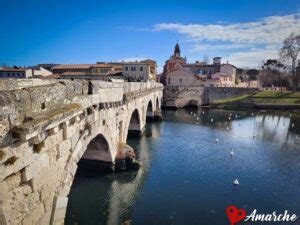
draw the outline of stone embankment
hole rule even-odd
[[[164,88],[163,106],[165,107],[180,108],[192,106],[198,106],[209,105],[223,99],[240,96],[246,94],[255,93],[258,89],[254,88],[245,88],[223,87],[194,87],[168,86]]]

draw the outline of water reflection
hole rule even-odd
[[[138,157],[142,164],[142,168],[136,173],[117,173],[113,174],[100,172],[93,173],[82,168],[79,169],[71,191],[66,220],[66,224],[141,224],[145,225],[156,224],[228,224],[224,210],[230,204],[235,204],[250,212],[255,208],[264,213],[288,209],[300,216],[300,193],[299,189],[300,181],[300,157],[299,144],[300,122],[298,113],[291,115],[282,113],[250,112],[203,110],[196,111],[186,110],[164,111],[165,122],[159,123],[148,123],[147,128],[148,135],[141,138],[129,139],[128,143],[136,149]],[[232,181],[237,178],[241,184],[234,188]],[[234,156],[229,156],[233,148]],[[219,143],[214,142],[218,139]]]
[[[148,137],[137,138],[133,137],[128,140],[128,144],[134,146],[137,150],[137,159],[141,162],[142,166],[138,172],[104,173],[103,171],[92,168],[87,165],[81,165],[78,169],[71,192],[65,224],[105,224],[109,225],[124,224],[132,224],[131,214],[131,210],[141,187],[146,178],[150,166],[152,154],[149,154],[149,145],[152,145],[150,140],[160,137],[160,132],[161,126],[158,122],[147,127],[145,132],[149,134]],[[86,185],[87,182],[94,185]],[[84,194],[84,198],[79,197]]]
[[[268,112],[234,111],[215,110],[203,109],[199,110],[199,111],[182,109],[175,112],[169,111],[166,114],[168,119],[175,121],[187,122],[221,130],[228,132],[231,136],[235,136],[241,138],[251,138],[259,137],[272,142],[277,142],[281,144],[286,144],[289,142],[297,142],[298,137],[297,134],[300,134],[300,115],[295,113],[294,114],[286,113],[269,114]],[[175,117],[171,116],[175,114]]]

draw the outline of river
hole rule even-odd
[[[213,225],[230,224],[225,211],[228,205],[233,205],[245,209],[248,215],[255,209],[262,213],[283,212],[287,210],[300,216],[300,122],[299,115],[277,114],[262,112],[237,112],[206,110],[193,111],[184,109],[175,111],[167,110],[163,112],[164,122],[147,123],[146,131],[147,135],[140,138],[131,138],[126,141],[135,149],[142,168],[137,172],[119,173],[92,171],[84,167],[79,167],[71,190],[65,224],[89,225],[100,224],[106,225],[129,224],[145,225],[156,224],[164,225],[171,224],[181,225],[185,224],[192,225],[196,224]],[[240,182],[238,186],[232,185],[235,178]]]

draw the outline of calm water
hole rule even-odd
[[[262,213],[281,212],[286,209],[300,216],[300,122],[299,117],[286,115],[273,115],[260,112],[252,116],[252,113],[233,112],[229,121],[230,112],[220,111],[195,112],[199,117],[190,114],[191,110],[164,111],[164,121],[160,123],[148,123],[147,128],[148,133],[152,131],[152,136],[132,139],[127,140],[129,144],[134,147],[143,166],[138,172],[124,173],[117,173],[93,172],[83,168],[79,168],[71,191],[65,224],[78,224],[82,225],[103,224],[113,225],[122,224],[133,224],[142,225],[159,224],[163,225],[172,224],[195,224],[214,225],[229,224],[225,211],[227,206],[233,204],[245,209],[249,215],[255,208]],[[240,186],[233,186],[233,182],[236,178],[240,181]],[[235,153],[233,157],[229,156],[232,148]],[[292,224],[300,224],[300,218],[298,220]],[[219,138],[219,143],[214,142]]]

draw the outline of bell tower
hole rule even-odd
[[[172,56],[176,57],[180,57],[180,48],[178,43],[176,43],[174,51],[174,55]]]

